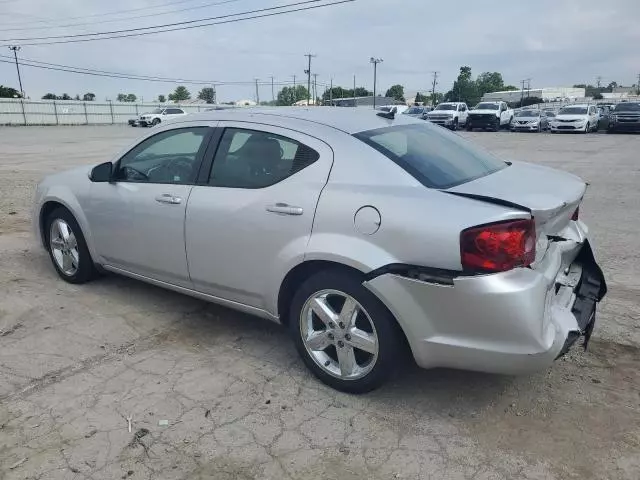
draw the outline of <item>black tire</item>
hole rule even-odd
[[[157,118],[154,118],[152,122],[151,121],[151,126],[155,126],[159,124],[160,122],[161,124],[161,120]]]
[[[76,284],[80,284],[88,282],[97,276],[98,272],[92,259],[82,232],[77,222],[72,214],[65,208],[59,207],[49,214],[44,223],[46,247],[49,253],[53,265],[60,278],[69,283]],[[51,230],[51,226],[56,219],[61,219],[70,227],[76,239],[78,254],[79,254],[78,267],[75,273],[71,275],[64,273],[58,265],[54,257],[50,242]]]
[[[289,330],[296,348],[304,363],[315,376],[324,383],[337,390],[355,394],[368,392],[378,387],[388,378],[398,365],[402,364],[403,355],[400,329],[392,315],[377,297],[362,285],[362,279],[355,274],[339,269],[329,269],[318,272],[303,282],[296,292],[290,305],[289,324]],[[378,344],[378,356],[372,369],[363,377],[352,380],[342,379],[328,373],[317,364],[307,351],[304,345],[300,328],[300,318],[304,306],[308,299],[316,293],[327,289],[331,289],[346,293],[355,299],[366,311],[377,332]]]
[[[467,131],[473,131],[473,127],[470,123],[468,119],[465,126]]]
[[[588,122],[585,128],[584,132],[581,133],[585,134],[590,133],[591,129],[591,127],[589,123]]]
[[[493,127],[493,131],[496,132],[498,132],[499,131],[501,126],[499,118],[498,120],[497,118]]]
[[[452,124],[451,129],[453,131],[457,131],[459,126],[458,124],[458,120],[459,119],[455,118]]]

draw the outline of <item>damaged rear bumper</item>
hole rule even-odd
[[[447,367],[507,374],[525,373],[545,368],[565,352],[583,335],[588,342],[595,320],[595,305],[606,293],[605,281],[586,237],[586,228],[579,222],[572,222],[565,239],[552,242],[543,258],[535,268],[519,268],[496,274],[454,277],[450,284],[423,281],[388,272],[363,283],[393,312],[406,335],[416,362],[423,368]]]

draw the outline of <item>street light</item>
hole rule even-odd
[[[383,60],[384,59],[371,57],[370,59],[370,63],[372,63],[374,67],[374,77],[373,98],[373,107],[375,110],[376,104],[376,97],[377,75],[377,64],[383,62]]]

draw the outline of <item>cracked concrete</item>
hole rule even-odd
[[[110,276],[80,287],[59,281],[42,248],[30,237],[28,218],[33,186],[40,176],[75,165],[99,163],[140,132],[119,127],[32,128],[0,128],[0,375],[0,479],[394,479],[640,479],[640,327],[640,298],[638,229],[638,167],[631,162],[638,145],[638,136],[566,136],[477,133],[465,135],[506,156],[557,166],[574,172],[593,182],[581,213],[589,224],[610,287],[589,352],[575,351],[544,373],[514,378],[444,370],[424,371],[412,366],[382,389],[362,397],[337,393],[316,381],[301,364],[284,330],[268,322],[120,277]],[[131,434],[126,421],[132,417]]]

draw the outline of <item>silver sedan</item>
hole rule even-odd
[[[540,166],[499,160],[445,129],[406,116],[355,109],[286,109],[224,110],[188,116],[162,125],[104,164],[81,168],[47,177],[36,189],[34,227],[61,279],[74,283],[85,283],[104,270],[121,274],[282,323],[288,327],[303,361],[319,379],[337,389],[363,393],[381,384],[397,367],[403,352],[409,349],[420,367],[449,367],[513,374],[547,367],[583,335],[587,343],[594,325],[596,304],[607,290],[578,211],[587,186],[576,176]]]

